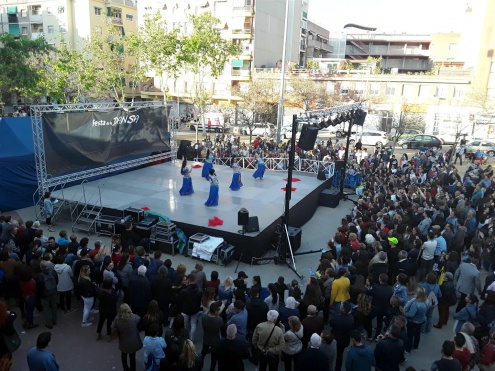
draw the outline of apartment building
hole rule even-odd
[[[49,44],[59,45],[62,36],[70,45],[79,50],[83,47],[85,39],[89,39],[94,28],[100,32],[104,32],[109,23],[117,28],[121,34],[137,33],[137,9],[133,0],[4,0],[0,10],[0,32],[6,32],[18,36],[22,35],[34,39],[43,35]]]
[[[304,46],[305,50],[305,55],[303,60],[300,65],[305,67],[308,58],[327,58],[331,55],[333,51],[333,46],[329,45],[330,37],[330,32],[326,29],[310,21],[307,22],[308,27],[307,31],[307,35]]]
[[[272,68],[281,66],[282,60],[286,6],[289,1],[287,44],[287,60],[290,65],[297,65],[305,53],[300,46],[306,38],[307,30],[307,18],[308,0],[174,0],[141,0],[137,3],[139,17],[138,24],[142,25],[146,14],[153,14],[159,11],[164,19],[169,23],[180,27],[185,34],[191,26],[187,17],[191,14],[200,14],[204,12],[210,12],[216,17],[220,19],[220,30],[223,37],[241,46],[242,51],[240,56],[231,59],[223,74],[219,78],[214,80],[206,78],[204,84],[212,92],[212,99],[214,103],[236,100],[232,93],[235,88],[243,89],[251,79],[254,67]],[[190,99],[193,78],[192,74],[183,74],[175,81],[168,80],[167,88],[172,99]],[[153,86],[148,86],[141,93],[142,97],[148,99],[161,99],[162,93],[158,78]]]

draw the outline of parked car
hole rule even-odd
[[[495,156],[495,143],[490,141],[484,140],[473,140],[475,141],[468,142],[466,145],[466,149],[465,153],[467,158],[468,153],[474,153],[478,151],[478,149],[481,153],[485,153],[489,156]]]
[[[274,125],[270,123],[254,123],[251,127],[249,126],[244,126],[241,130],[241,134],[244,135],[250,135],[250,131],[252,130],[252,135],[257,136],[271,136],[275,135],[276,130]]]
[[[229,128],[217,122],[208,121],[206,127],[206,131],[209,132],[219,132],[217,133],[224,132],[228,132]],[[196,121],[192,121],[188,124],[191,131],[196,131],[196,126],[198,127],[198,131],[202,131],[203,129],[203,125],[200,119],[199,123]]]
[[[285,126],[281,128],[281,138],[286,139],[291,139],[292,137],[292,127],[290,126]],[[298,128],[296,134],[296,139],[299,139],[301,134],[302,126],[304,126],[300,123],[298,126]]]
[[[430,135],[416,135],[416,136],[403,140],[400,144],[403,149],[416,149],[420,147],[424,147],[429,148],[438,149],[442,148],[442,143],[440,139],[434,136]]]
[[[362,132],[360,136],[362,145],[370,145],[374,146],[377,145],[381,147],[385,146],[388,142],[388,138],[387,133],[383,131],[367,130]]]
[[[419,130],[415,129],[407,129],[399,136],[398,141],[407,139],[416,135],[420,135],[424,133],[423,132]],[[392,136],[395,134],[392,132],[389,134]]]

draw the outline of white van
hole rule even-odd
[[[191,131],[195,131],[197,126],[199,131],[203,131],[203,122],[205,123],[206,131],[211,132],[222,132],[226,129],[225,126],[224,118],[223,114],[219,113],[214,113],[212,112],[204,114],[204,120],[199,119],[199,123],[193,120],[190,124],[189,127]]]
[[[275,127],[273,124],[269,123],[255,123],[250,127],[251,126],[246,126],[242,127],[241,132],[242,135],[250,135],[250,131],[253,136],[266,136],[270,137],[274,135],[276,131]]]

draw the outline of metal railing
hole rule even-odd
[[[328,179],[333,177],[335,166],[333,162],[305,159],[296,157],[294,163],[293,171],[299,171],[305,173],[316,174],[323,169]],[[255,158],[249,157],[237,157],[233,158],[229,157],[230,158],[216,158],[213,163],[218,165],[231,166],[233,162],[237,162],[241,168],[251,169],[255,169],[257,162]],[[265,158],[264,161],[266,169],[276,171],[287,171],[289,159],[288,158]],[[204,162],[205,158],[195,158],[195,161],[200,162]]]

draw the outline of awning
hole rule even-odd
[[[233,60],[232,61],[232,67],[243,67],[244,62],[243,60],[235,59]]]
[[[19,36],[20,34],[19,24],[9,24],[9,34],[16,36]]]
[[[10,14],[16,14],[18,13],[17,8],[18,7],[15,6],[11,7],[7,7],[7,13]]]

